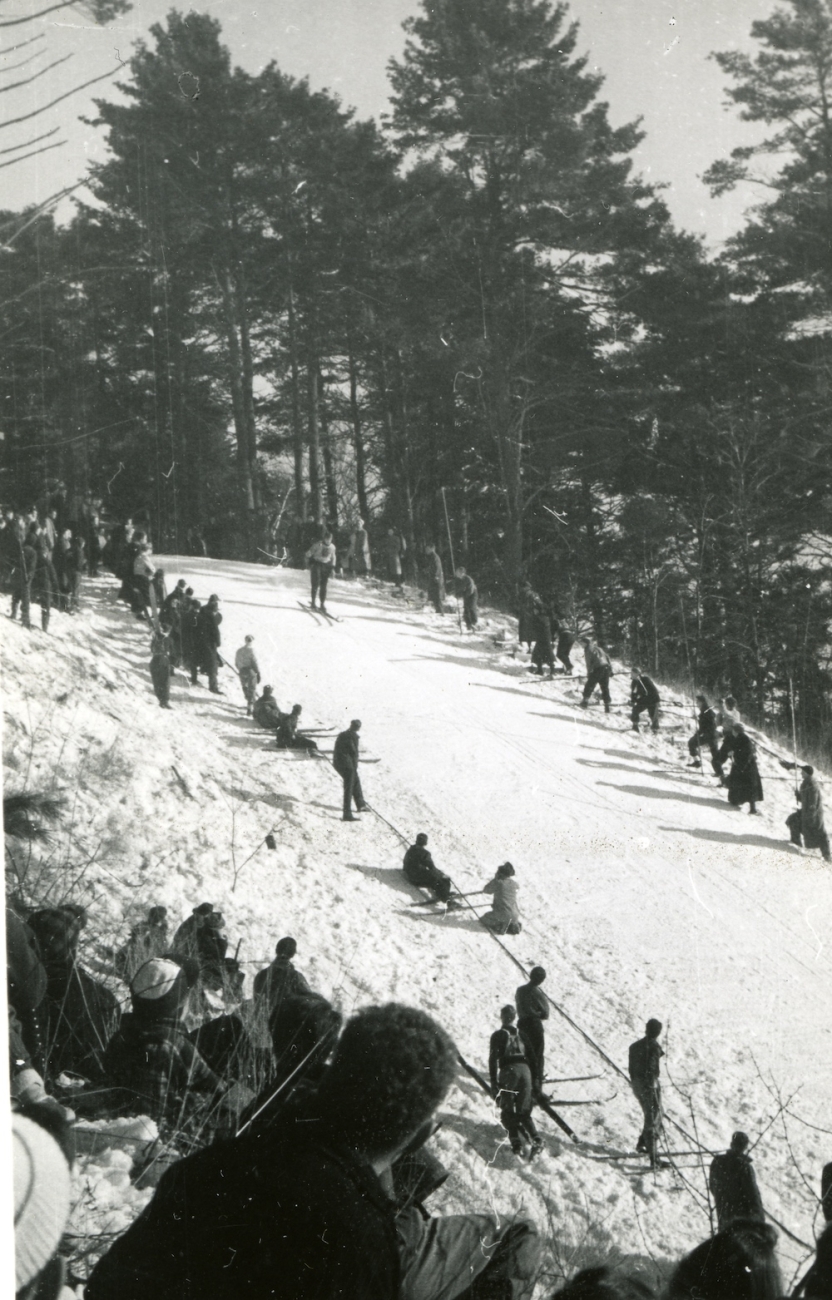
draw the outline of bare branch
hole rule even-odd
[[[110,77],[120,70],[116,67],[73,88],[32,112],[4,122],[0,123],[0,128],[6,128],[39,115],[63,100],[93,84]]]
[[[34,42],[45,38],[45,32],[40,32],[35,36],[30,38],[15,45],[8,47],[5,53],[11,53],[23,48]]]
[[[4,149],[0,150],[0,155],[13,152],[29,146],[48,138],[57,133],[60,128],[56,126],[51,131],[44,133],[40,136],[34,137],[17,145],[8,147]]]
[[[6,85],[0,86],[0,94],[13,90],[16,88],[29,84],[38,79],[55,67],[67,61],[74,56],[70,53],[54,61],[50,64],[40,69],[35,73],[28,77]]]
[[[28,23],[52,12],[70,7],[78,1],[76,0],[61,0],[61,2],[29,15],[11,20],[0,22],[0,28],[4,28]]]
[[[41,47],[39,50],[30,55],[26,58],[19,61],[18,63],[10,65],[1,69],[2,73],[5,74],[21,67],[26,66],[45,52],[45,47]]]
[[[45,145],[38,149],[33,150],[27,153],[0,163],[0,169],[10,166],[58,147],[65,145],[68,141],[64,140],[49,145]]]

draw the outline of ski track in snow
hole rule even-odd
[[[361,770],[366,798],[409,840],[426,829],[435,860],[463,891],[479,889],[507,857],[516,867],[525,929],[501,942],[524,964],[547,967],[546,991],[624,1068],[629,1044],[652,1014],[665,1021],[667,1111],[690,1133],[690,1093],[702,1142],[722,1150],[737,1126],[756,1136],[778,1106],[768,1087],[798,1093],[791,1108],[815,1126],[829,1122],[832,1049],[829,1015],[832,873],[818,857],[789,850],[783,820],[794,803],[775,760],[760,753],[766,798],[759,819],[729,808],[714,778],[684,768],[693,716],[670,691],[659,737],[629,730],[626,669],[612,678],[614,713],[579,709],[580,681],[536,682],[492,637],[514,623],[498,614],[472,635],[460,634],[455,619],[412,608],[376,585],[332,581],[329,600],[341,623],[310,618],[305,574],[223,561],[163,558],[169,588],[183,576],[201,597],[220,595],[225,658],[252,632],[263,676],[285,709],[300,701],[305,725],[343,726],[360,716],[364,751],[382,760]],[[299,939],[298,967],[347,1013],[368,1001],[407,1000],[436,1015],[452,1031],[464,1055],[484,1072],[489,1034],[523,976],[469,912],[442,915],[408,906],[418,896],[398,871],[404,846],[370,813],[351,826],[340,822],[340,781],[327,764],[263,749],[269,738],[244,717],[237,678],[223,670],[224,700],[175,676],[171,712],[159,710],[149,684],[147,634],[115,600],[113,582],[91,582],[82,618],[55,615],[49,637],[4,622],[4,694],[8,789],[32,788],[57,768],[71,809],[51,851],[57,861],[93,863],[67,880],[65,894],[92,905],[84,956],[91,970],[102,964],[101,943],[122,941],[131,923],[156,901],[168,905],[173,926],[204,898],[221,908],[250,980],[285,932]],[[708,1233],[701,1171],[686,1171],[699,1200],[673,1174],[630,1174],[590,1160],[541,1116],[546,1151],[530,1166],[511,1157],[493,1105],[465,1075],[444,1104],[436,1149],[453,1174],[430,1204],[436,1210],[529,1211],[556,1235],[561,1259],[581,1243],[673,1259]],[[554,1075],[605,1073],[601,1082],[555,1086],[560,1097],[618,1095],[607,1105],[563,1112],[580,1136],[621,1149],[634,1145],[640,1112],[626,1085],[554,1012],[547,1031],[547,1073]],[[811,1243],[816,1206],[791,1161],[781,1122],[768,1132],[755,1157],[766,1206],[799,1237]],[[789,1118],[788,1139],[813,1187],[831,1151],[823,1136]],[[801,1249],[781,1236],[786,1281]],[[258,846],[269,829],[278,837],[276,853]],[[671,1149],[690,1145],[669,1129]]]

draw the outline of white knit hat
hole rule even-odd
[[[61,1149],[49,1133],[35,1122],[16,1113],[12,1118],[16,1285],[17,1292],[37,1276],[53,1256],[59,1244],[70,1211],[70,1171]]]
[[[131,983],[131,992],[133,997],[151,1001],[155,1001],[164,997],[173,989],[175,983],[182,973],[182,969],[179,964],[164,958],[153,958],[144,963],[136,973]]]

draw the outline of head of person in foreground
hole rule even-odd
[[[671,1277],[666,1292],[667,1300],[776,1300],[783,1295],[783,1287],[775,1252],[777,1236],[772,1226],[753,1219],[735,1219],[729,1227],[699,1245],[678,1264]]]

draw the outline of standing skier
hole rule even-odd
[[[219,610],[219,597],[212,593],[206,606],[198,612],[197,627],[199,642],[198,650],[200,659],[209,679],[209,689],[216,694],[224,694],[218,685],[219,647],[221,643],[220,626],[223,617]]]
[[[587,677],[582,694],[581,707],[587,708],[589,700],[597,685],[601,693],[606,714],[610,712],[611,703],[609,689],[609,682],[612,675],[612,664],[606,652],[592,638],[586,638],[583,642],[587,673]]]
[[[404,856],[403,863],[403,872],[408,881],[415,886],[427,888],[433,892],[436,901],[448,903],[452,887],[451,880],[435,866],[430,852],[427,848],[428,836],[424,833],[418,833],[414,844],[409,847]]]
[[[791,842],[799,847],[803,843],[808,848],[819,848],[825,861],[830,862],[830,847],[828,835],[825,828],[823,803],[820,788],[812,765],[803,765],[799,768],[804,777],[800,787],[795,795],[800,806],[785,820],[790,832]],[[781,766],[792,771],[797,765],[781,760]]]
[[[717,1214],[718,1231],[723,1231],[735,1219],[754,1219],[764,1223],[765,1214],[751,1158],[746,1154],[749,1143],[748,1135],[740,1130],[732,1135],[730,1148],[727,1152],[716,1155],[711,1163],[709,1173],[709,1186],[712,1193]]]
[[[531,659],[535,672],[542,676],[544,664],[548,666],[551,678],[555,673],[552,619],[542,600],[538,600],[535,607],[533,616],[534,644],[531,655]]]
[[[343,808],[342,821],[354,821],[351,804],[354,800],[357,811],[361,812],[369,810],[364,798],[358,771],[359,755],[359,733],[362,721],[354,719],[347,730],[340,732],[336,739],[333,754],[333,766],[342,778],[343,784]]]
[[[506,1005],[500,1011],[501,1027],[490,1036],[489,1071],[492,1095],[499,1106],[501,1122],[508,1132],[512,1151],[520,1156],[524,1152],[523,1138],[527,1137],[531,1142],[529,1158],[541,1151],[542,1143],[531,1115],[533,1100],[532,1078],[522,1037],[514,1023],[516,1015],[514,1006]]]
[[[631,674],[632,681],[631,690],[631,721],[633,730],[640,731],[639,720],[641,712],[647,711],[651,721],[651,727],[654,732],[658,731],[659,725],[659,711],[660,699],[657,687],[650,677],[642,673],[639,667],[633,667]]]
[[[252,715],[254,702],[256,698],[256,689],[261,679],[259,668],[255,653],[252,648],[253,635],[246,635],[244,639],[244,645],[237,650],[235,656],[235,665],[238,670],[242,689],[247,705],[246,712],[247,716]]]
[[[460,566],[455,569],[458,593],[463,599],[463,616],[467,629],[472,630],[478,625],[478,592],[475,583],[464,567]]]
[[[170,646],[169,635],[156,624],[153,630],[151,641],[151,649],[150,672],[154,691],[161,707],[166,709],[170,709],[170,683],[172,673],[170,659]]]
[[[734,722],[732,730],[726,734],[718,754],[720,765],[731,755],[732,765],[727,780],[728,800],[732,807],[739,807],[745,803],[749,803],[749,814],[758,815],[756,803],[763,800],[763,791],[753,742],[741,722]]]
[[[664,1053],[658,1041],[663,1027],[659,1020],[652,1018],[646,1023],[646,1036],[632,1044],[629,1049],[629,1073],[632,1089],[643,1111],[644,1123],[636,1148],[637,1152],[648,1154],[652,1168],[658,1165],[657,1146],[662,1126],[660,1074],[660,1061]]]
[[[532,1077],[533,1092],[536,1097],[542,1092],[544,1078],[545,1034],[543,1022],[549,1018],[549,1005],[548,1000],[541,987],[546,977],[546,970],[538,965],[531,969],[529,982],[517,988],[515,995],[515,1003],[518,1015],[517,1027],[525,1044]]]
[[[434,544],[428,544],[426,548],[427,582],[428,598],[437,613],[444,614],[445,586],[443,564]]]
[[[690,766],[702,768],[701,749],[704,744],[710,750],[713,773],[722,779],[723,774],[718,755],[719,748],[717,730],[718,725],[716,711],[709,703],[705,695],[697,693],[696,700],[699,709],[696,734],[687,742],[692,761]]]
[[[316,609],[316,598],[320,590],[320,611],[326,613],[325,606],[328,582],[336,562],[337,554],[331,532],[327,530],[320,541],[315,542],[306,552],[306,559],[310,562],[311,582],[311,608]]]

